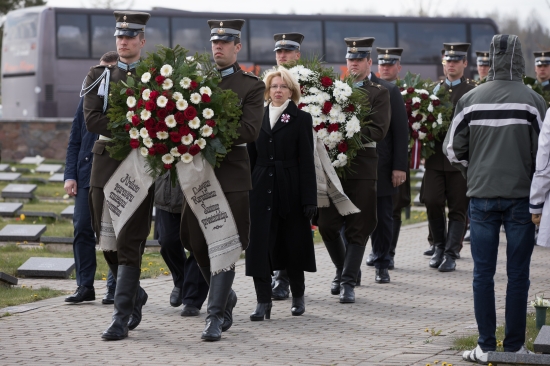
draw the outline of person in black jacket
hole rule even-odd
[[[265,110],[260,134],[256,142],[247,144],[251,162],[253,189],[250,193],[250,215],[251,221],[250,244],[246,252],[246,275],[253,277],[258,300],[257,308],[249,317],[253,321],[269,319],[272,305],[271,298],[271,276],[272,270],[286,269],[289,277],[292,296],[291,314],[296,316],[304,314],[305,309],[304,296],[305,286],[304,271],[316,272],[316,264],[310,222],[317,209],[316,184],[316,177],[314,164],[312,119],[311,115],[298,109],[296,104],[300,98],[300,85],[286,69],[281,67],[276,71],[269,72],[264,79],[266,84],[265,98],[269,103]]]

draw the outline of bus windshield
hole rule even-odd
[[[37,49],[37,44],[39,12],[19,11],[9,13],[5,21],[3,39],[2,74],[25,74],[36,71]]]

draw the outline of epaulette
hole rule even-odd
[[[251,72],[245,71],[243,71],[243,74],[249,76],[249,77],[253,77],[258,80],[260,80],[260,78],[258,76]]]
[[[479,85],[475,80],[471,79],[466,79],[466,83],[470,85],[477,86]]]
[[[379,84],[373,83],[375,82],[370,81],[370,86],[376,87],[377,88],[381,90],[382,86]]]

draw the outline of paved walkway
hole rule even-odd
[[[142,323],[126,340],[115,342],[101,341],[100,334],[109,324],[112,307],[103,305],[99,301],[75,305],[65,304],[62,297],[29,304],[30,310],[0,319],[0,365],[50,365],[71,363],[81,365],[166,365],[171,364],[238,365],[294,364],[319,365],[425,365],[437,360],[459,365],[468,364],[461,361],[460,352],[450,350],[454,337],[475,332],[471,288],[472,262],[469,246],[465,246],[456,273],[440,273],[428,267],[428,258],[420,254],[426,247],[427,225],[422,224],[404,227],[399,241],[396,268],[391,274],[392,282],[386,286],[374,283],[374,270],[363,265],[363,285],[356,289],[357,302],[353,304],[339,304],[337,296],[330,295],[329,285],[334,273],[333,266],[323,245],[316,248],[318,273],[306,274],[306,313],[300,317],[290,316],[290,300],[274,302],[272,319],[264,322],[250,322],[248,317],[256,303],[252,280],[244,276],[244,266],[238,266],[234,289],[240,298],[234,313],[234,326],[224,334],[220,342],[207,343],[200,340],[205,318],[204,307],[200,318],[184,318],[179,315],[181,308],[171,308],[168,301],[172,285],[168,276],[141,282],[149,294]],[[537,292],[550,293],[549,249],[536,246],[531,269],[531,297]],[[502,245],[496,281],[498,314],[501,322],[504,313],[505,269],[505,251]],[[41,282],[51,287],[71,290],[75,288],[74,281],[23,280],[19,284],[38,286]],[[441,330],[441,335],[432,337],[424,331],[428,329]]]

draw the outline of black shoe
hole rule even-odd
[[[304,296],[300,296],[302,297],[292,297],[292,303],[291,312],[293,316],[298,316],[302,315],[305,311],[305,305]]]
[[[354,244],[348,244],[347,248],[341,282],[340,289],[340,303],[355,303],[355,296],[354,289],[357,284],[357,282],[360,266],[362,262],[365,250],[365,246],[361,246]]]
[[[224,312],[224,320],[222,326],[222,331],[224,332],[228,330],[232,326],[233,322],[232,312],[237,303],[238,298],[237,297],[236,293],[232,290],[231,290],[228,298],[227,301]]]
[[[331,284],[331,294],[334,295],[339,295],[340,291],[340,286],[341,276],[343,268],[341,266],[340,268],[336,268],[336,273],[334,278]]]
[[[393,270],[395,268],[394,261],[394,257],[392,257],[391,256],[389,265],[388,269],[390,270]]]
[[[170,297],[170,305],[173,307],[179,307],[182,303],[182,298],[181,287],[175,286],[172,291]]]
[[[429,266],[432,268],[438,268],[441,264],[443,260],[444,253],[444,249],[442,248],[436,248],[435,252],[431,259],[430,258]]]
[[[180,315],[184,317],[188,317],[199,316],[200,314],[200,309],[192,305],[184,304],[183,309]]]
[[[114,304],[114,296],[115,290],[110,288],[108,288],[108,289],[104,296],[102,300],[102,304]]]
[[[456,267],[456,265],[455,261],[452,257],[448,255],[444,255],[444,259],[438,269],[439,272],[450,272],[455,271]]]
[[[277,300],[283,300],[288,298],[290,293],[289,286],[284,284],[280,282],[276,282],[276,284],[272,291],[272,299]]]
[[[432,268],[438,268],[443,260],[443,255],[445,251],[445,246],[447,241],[446,220],[444,216],[436,219],[428,220],[430,231],[432,236],[433,242],[435,249],[434,253],[428,265]]]
[[[140,323],[142,319],[142,308],[146,303],[148,298],[147,294],[143,288],[139,287],[137,293],[133,311],[128,323],[129,330],[135,329]]]
[[[207,309],[208,314],[206,320],[206,325],[201,335],[201,339],[209,341],[218,341],[221,339],[222,331],[222,326],[224,322],[224,318],[226,311],[226,306],[232,291],[231,287],[235,276],[234,270],[229,271],[223,271],[215,275],[210,275],[210,286]],[[210,272],[210,267],[200,267],[201,271],[204,275],[206,271]],[[235,297],[235,304],[236,302],[236,295]]]
[[[324,241],[325,246],[330,257],[332,261],[336,268],[336,273],[334,278],[331,284],[331,295],[338,295],[340,291],[340,285],[342,272],[345,259],[345,253],[346,249],[341,235],[334,241]]]
[[[390,282],[390,278],[388,270],[388,268],[383,268],[379,269],[376,269],[376,273],[375,282],[378,283],[388,283]]]
[[[95,299],[95,290],[92,286],[92,288],[88,288],[84,286],[79,286],[76,290],[74,294],[69,296],[65,298],[65,302],[75,303],[79,303],[85,301],[94,301]]]
[[[435,246],[433,245],[431,245],[429,249],[423,252],[423,255],[429,256],[433,256],[433,255],[435,252]]]
[[[272,302],[268,302],[270,303],[257,303],[257,306],[255,310],[250,316],[250,320],[253,321],[263,321],[265,316],[265,319],[270,319],[270,317],[272,306]]]
[[[366,263],[367,266],[374,266],[374,262],[376,258],[375,257],[372,251],[371,252],[368,256]]]

